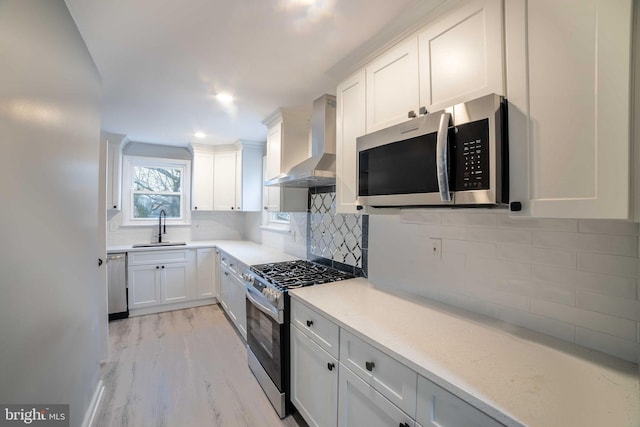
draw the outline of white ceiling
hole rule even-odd
[[[206,132],[206,143],[229,143],[238,139],[261,140],[266,139],[266,130],[261,121],[278,107],[311,106],[312,100],[325,93],[334,93],[338,80],[347,77],[329,71],[382,30],[409,13],[424,1],[417,0],[139,0],[65,0],[102,77],[103,94],[102,111],[102,130],[127,134],[130,140],[183,146],[197,139],[192,135],[197,131]],[[218,92],[230,92],[235,98],[234,104],[225,107],[213,97]]]

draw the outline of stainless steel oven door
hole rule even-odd
[[[285,329],[283,313],[272,307],[263,295],[249,284],[246,288],[247,346],[250,351],[250,367],[277,411],[283,402],[285,377],[284,368],[284,350]],[[252,366],[252,355],[260,366]],[[268,379],[273,384],[268,384]]]

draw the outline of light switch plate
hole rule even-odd
[[[118,228],[117,225],[118,224],[114,222],[110,222],[112,223],[109,223],[109,231],[112,232],[116,232]]]

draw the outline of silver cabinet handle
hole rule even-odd
[[[442,201],[451,201],[451,195],[449,191],[449,187],[447,165],[447,153],[448,131],[448,126],[451,115],[450,113],[443,113],[441,116],[437,134],[436,155],[436,159],[437,175],[440,197]]]

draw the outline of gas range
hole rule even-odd
[[[291,289],[353,278],[354,275],[305,260],[264,264],[251,266],[249,271],[242,274],[246,287],[247,345],[248,365],[278,414],[282,418],[289,412],[291,405],[289,401],[289,299],[286,291]]]
[[[356,277],[352,274],[348,273],[329,267],[305,260],[290,261],[264,264],[251,266],[249,273],[243,275],[244,280],[264,295],[273,306],[279,309],[283,309],[283,299],[281,295],[290,289],[350,279]]]

